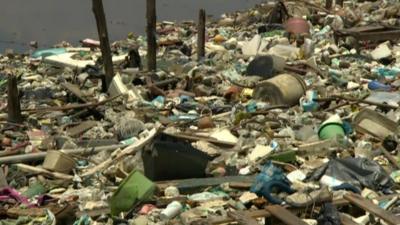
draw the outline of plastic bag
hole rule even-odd
[[[321,167],[315,171],[309,176],[309,180],[320,180],[323,175],[329,176],[341,181],[355,186],[361,189],[365,187],[378,191],[379,190],[385,190],[390,189],[393,185],[393,181],[383,168],[374,161],[364,158],[350,158],[338,159],[332,159],[326,164]]]

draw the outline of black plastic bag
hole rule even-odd
[[[326,164],[321,167],[315,171],[309,176],[308,180],[320,180],[323,175],[331,176],[338,180],[348,183],[362,189],[365,187],[377,191],[390,189],[394,183],[390,176],[386,172],[381,166],[374,161],[366,158],[356,158],[348,157],[350,158],[338,159],[332,159]]]
[[[321,210],[317,219],[318,223],[318,225],[341,225],[341,222],[339,213],[336,208],[332,203],[325,203],[321,209]]]

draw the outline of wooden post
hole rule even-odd
[[[14,123],[22,123],[22,118],[20,104],[19,94],[17,84],[17,80],[16,76],[12,75],[8,75],[8,102],[7,106],[8,110],[8,121]]]
[[[328,10],[330,10],[332,7],[332,0],[326,0],[325,8]]]
[[[147,0],[146,10],[147,24],[147,29],[146,27],[147,35],[147,44],[148,48],[147,57],[147,61],[148,71],[155,71],[157,66],[156,63],[157,45],[156,38],[156,0]]]
[[[198,61],[202,60],[205,56],[205,28],[206,18],[206,14],[204,9],[200,9],[199,12],[198,29],[197,49],[197,55]]]
[[[103,62],[105,70],[105,77],[106,87],[108,90],[108,88],[112,81],[114,74],[112,59],[111,50],[108,35],[106,20],[102,0],[92,0],[92,9],[95,16],[100,43],[100,44],[102,55]]]
[[[343,7],[343,0],[336,0],[336,5],[341,5],[339,6]]]

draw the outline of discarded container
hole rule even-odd
[[[315,111],[318,109],[319,105],[318,103],[314,101],[318,96],[317,92],[313,90],[310,90],[306,92],[306,97],[302,98],[300,101],[304,111],[306,112]]]
[[[366,141],[362,140],[357,145],[354,150],[354,153],[355,157],[360,157],[369,159],[373,159],[373,156],[372,151],[373,147],[371,143]]]
[[[50,48],[52,49],[48,49],[38,50],[34,52],[33,51],[32,58],[44,58],[49,56],[62,54],[67,52],[68,51],[64,48]]]
[[[373,110],[369,109],[363,109],[362,111],[357,114],[353,121],[356,131],[363,133],[368,133],[379,138],[383,139],[387,137],[396,133],[398,127],[396,123],[377,112]]]
[[[309,33],[310,29],[310,27],[307,20],[306,20],[302,18],[291,18],[289,19],[288,19],[285,25],[285,29],[290,33],[295,34],[305,34]]]
[[[182,208],[183,208],[181,203],[177,201],[174,201],[168,205],[167,208],[162,211],[160,217],[163,220],[167,220],[171,219],[175,217],[181,212]]]
[[[142,156],[144,167],[145,175],[153,181],[195,178],[205,177],[206,175],[205,171],[208,163],[212,158],[205,153],[193,147],[190,143],[167,134],[161,134],[154,140],[151,151],[143,151]]]
[[[256,56],[259,51],[261,43],[261,36],[259,35],[255,35],[252,39],[243,45],[242,48],[243,55],[250,56]]]
[[[116,74],[113,78],[108,90],[108,94],[109,92],[112,97],[113,97],[127,92],[128,90],[124,83],[123,83],[120,75],[118,74]]]
[[[336,137],[338,135],[345,135],[344,129],[343,128],[341,124],[331,123],[332,124],[327,124],[320,128],[319,133],[319,135],[320,139],[324,140]]]
[[[268,50],[268,54],[272,55],[276,55],[283,58],[288,59],[295,59],[299,56],[300,52],[300,49],[291,45],[288,45],[278,44],[272,47]]]
[[[274,68],[274,64],[273,57],[271,56],[265,55],[267,56],[259,56],[257,57],[249,63],[248,68],[247,66],[246,74],[250,76],[259,76],[265,79],[268,79],[273,77],[275,72]]]
[[[305,94],[306,89],[306,85],[302,78],[296,75],[290,74],[282,74],[260,83],[256,86],[253,94],[253,98],[260,100],[268,101],[272,104],[277,105],[287,105],[291,106],[295,105],[299,103],[299,99]]]
[[[171,186],[167,187],[164,191],[164,195],[168,198],[172,198],[179,197],[180,193],[178,188],[174,186]]]
[[[154,183],[152,182],[139,171],[134,170],[123,180],[114,194],[110,200],[110,206],[112,215],[116,215],[119,213],[124,211],[128,211],[136,202],[148,199],[150,197],[151,197],[155,189]]]
[[[330,117],[330,118],[323,122],[319,129],[318,134],[320,138],[320,139],[325,140],[337,137],[339,135],[343,136],[345,135],[345,131],[342,125],[343,123],[339,116],[338,115],[334,115]]]
[[[47,152],[46,156],[43,163],[43,168],[53,171],[54,171],[67,174],[71,172],[75,165],[75,161],[73,158],[66,154],[60,151],[59,151],[52,150]]]

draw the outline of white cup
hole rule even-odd
[[[168,220],[173,218],[177,216],[181,211],[183,207],[181,203],[177,201],[172,201],[161,213],[160,218],[163,220]]]

